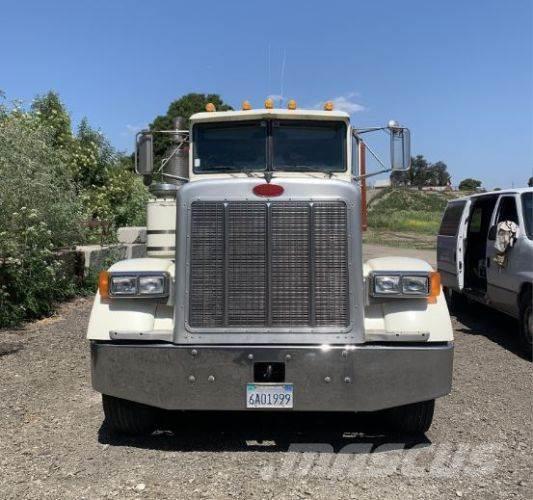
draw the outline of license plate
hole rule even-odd
[[[293,384],[247,384],[246,397],[246,402],[247,408],[293,408]]]

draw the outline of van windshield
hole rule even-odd
[[[529,239],[533,239],[533,192],[527,192],[522,195],[522,201],[523,213],[525,228],[527,235]]]

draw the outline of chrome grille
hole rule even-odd
[[[349,322],[347,248],[347,210],[344,202],[193,202],[191,209],[190,279],[189,288],[189,324],[193,327],[204,328],[245,327],[256,328],[266,327],[279,328],[347,326]]]

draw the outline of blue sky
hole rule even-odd
[[[133,131],[165,112],[171,100],[191,91],[220,93],[226,102],[238,107],[244,98],[259,106],[268,94],[281,94],[297,100],[299,107],[312,107],[330,98],[351,112],[356,125],[379,125],[394,117],[412,129],[412,154],[423,154],[431,161],[446,161],[454,183],[465,177],[481,178],[487,187],[523,186],[533,171],[533,2],[529,0],[498,1],[482,0],[436,2],[427,0],[319,2],[303,1],[164,1],[110,0],[46,1],[6,0],[0,8],[0,88],[11,99],[29,100],[51,88],[59,92],[76,122],[86,115],[93,126],[101,129],[118,149],[132,150]]]

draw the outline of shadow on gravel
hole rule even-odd
[[[164,412],[161,428],[169,430],[157,431],[149,436],[139,437],[120,436],[111,433],[104,422],[99,431],[99,442],[113,446],[123,446],[164,451],[249,452],[268,452],[303,451],[308,444],[313,451],[321,450],[332,453],[354,453],[353,445],[360,446],[366,452],[376,452],[429,446],[432,442],[424,436],[417,437],[394,434],[384,434],[376,426],[375,417],[370,414],[290,413],[256,412]]]
[[[454,312],[455,317],[464,327],[457,328],[456,331],[469,335],[481,335],[521,358],[527,360],[532,358],[527,356],[519,340],[518,327],[519,329],[518,321],[504,314],[478,303],[472,302],[468,306]]]

